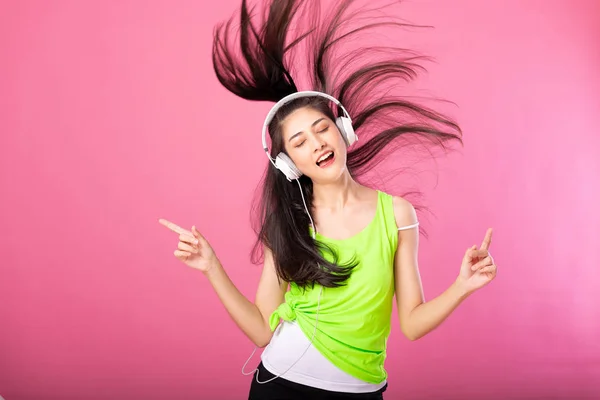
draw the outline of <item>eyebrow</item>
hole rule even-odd
[[[312,123],[311,127],[313,127],[317,124],[326,119],[323,117],[318,119]],[[288,141],[292,141],[294,138],[303,133],[302,131],[300,132],[298,132],[291,136]]]

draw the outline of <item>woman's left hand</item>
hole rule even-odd
[[[485,286],[495,278],[497,273],[497,268],[489,251],[492,235],[492,230],[490,227],[487,231],[481,246],[478,250],[476,245],[467,250],[463,259],[459,275],[457,282],[465,292],[466,294],[470,294],[475,291]]]

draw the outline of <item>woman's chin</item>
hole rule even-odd
[[[322,183],[333,183],[341,179],[345,170],[345,169],[335,163],[325,168],[317,167],[318,168],[313,170],[309,176],[313,182]]]

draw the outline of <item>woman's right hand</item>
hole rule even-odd
[[[173,254],[181,261],[188,266],[199,270],[205,273],[209,272],[217,266],[219,262],[217,257],[214,251],[208,242],[193,225],[191,232],[173,223],[164,219],[159,219],[159,223],[163,225],[175,233],[179,234],[179,240],[177,248]]]

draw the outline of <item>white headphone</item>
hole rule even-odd
[[[341,103],[333,97],[324,93],[316,91],[302,91],[288,95],[275,104],[271,110],[267,115],[262,130],[262,140],[263,148],[269,159],[277,169],[284,173],[289,181],[300,178],[302,174],[292,161],[286,154],[282,152],[277,155],[275,159],[270,156],[266,141],[266,136],[268,127],[276,113],[282,106],[297,98],[318,96],[326,98],[334,103],[342,109],[344,115],[337,118],[335,122],[343,137],[347,145],[349,146],[356,142],[358,138],[353,128],[350,116]]]

